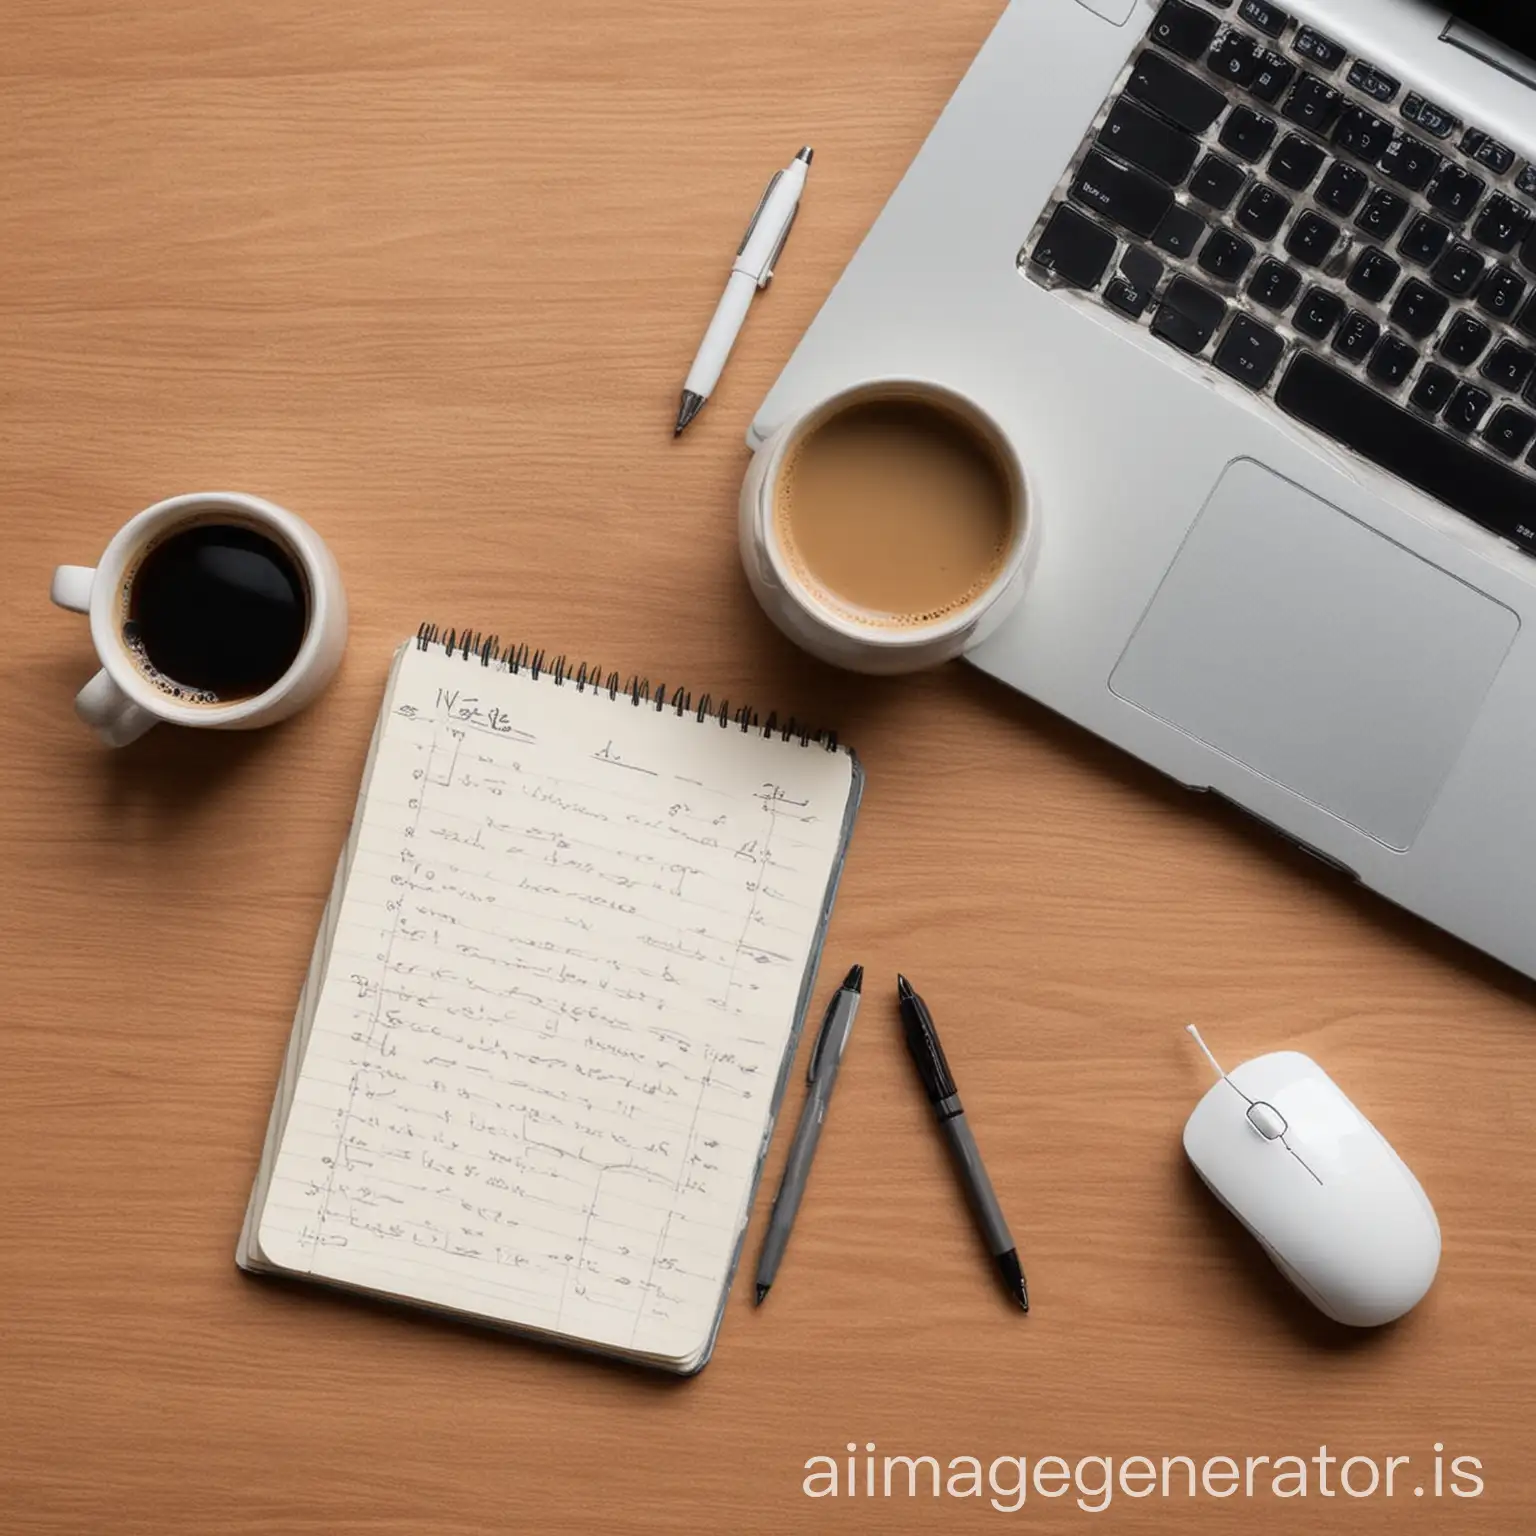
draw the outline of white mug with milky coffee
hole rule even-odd
[[[868,674],[894,674],[931,667],[962,654],[994,631],[1021,599],[1036,552],[1038,516],[1020,454],[992,417],[967,397],[933,381],[881,378],[841,390],[782,425],[757,450],[740,492],[740,552],[752,590],[774,623],[801,647],[833,665]]]
[[[347,603],[338,566],[321,537],[298,516],[264,499],[233,491],[173,496],[135,515],[115,534],[94,567],[60,565],[54,572],[50,596],[56,605],[87,615],[101,669],[76,696],[75,711],[108,746],[124,746],[161,722],[216,729],[249,729],[277,722],[304,707],[322,691],[337,670],[347,639]]]

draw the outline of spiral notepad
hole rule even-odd
[[[856,758],[830,736],[725,704],[472,635],[426,626],[396,654],[354,815],[298,1007],[236,1258],[245,1269],[305,1277],[689,1373],[709,1358],[814,975],[863,781]]]

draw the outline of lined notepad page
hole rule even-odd
[[[258,1243],[268,1264],[631,1353],[687,1363],[707,1348],[747,1208],[800,993],[838,853],[853,771],[849,756],[613,697],[412,647],[400,660],[389,693],[328,962],[261,1212]]]

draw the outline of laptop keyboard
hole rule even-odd
[[[1274,403],[1284,413],[1417,487],[1527,552],[1536,554],[1536,168],[1497,140],[1265,0],[1166,0],[1019,256],[1022,269],[1038,282],[1090,292],[1118,316]]]

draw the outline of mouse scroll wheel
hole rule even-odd
[[[1285,1120],[1273,1106],[1263,1102],[1253,1102],[1247,1112],[1247,1117],[1256,1129],[1268,1140],[1275,1140],[1283,1137],[1288,1128]]]

